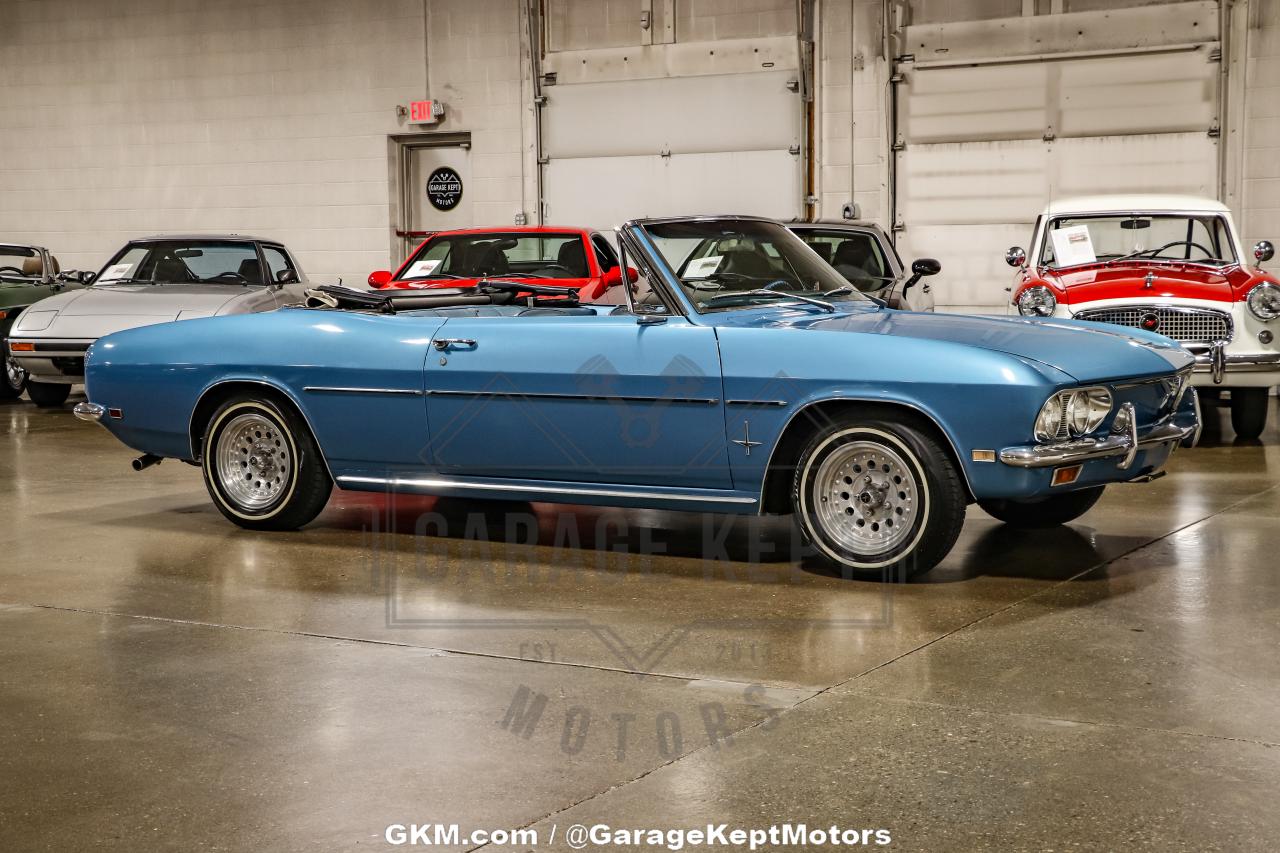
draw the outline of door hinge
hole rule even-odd
[[[1211,49],[1208,55],[1208,61],[1213,62],[1220,62],[1222,59],[1222,50],[1220,46],[1215,48]]]
[[[801,152],[801,146],[798,144],[794,144],[789,147],[788,152],[792,155],[799,155]]]
[[[787,81],[786,86],[787,89],[792,92],[798,92],[800,88],[800,84],[798,79],[792,79]]]
[[[542,75],[541,81],[543,86],[554,86],[557,82],[557,72],[547,72]]]
[[[1219,125],[1216,122],[1210,126],[1207,131],[1207,136],[1210,138],[1219,138],[1221,135],[1221,130]]]
[[[905,231],[907,227],[903,221],[899,219],[900,220],[895,221],[891,228],[894,233],[900,233]]]
[[[893,151],[898,152],[905,150],[907,146],[904,137],[899,134],[891,147]]]
[[[549,98],[545,95],[538,95],[533,98],[533,103],[537,106],[541,107],[547,105]]]

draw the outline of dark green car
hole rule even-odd
[[[0,399],[14,399],[22,394],[26,384],[26,373],[10,358],[6,342],[10,329],[21,312],[37,301],[66,289],[78,289],[85,286],[76,279],[62,274],[58,260],[45,248],[32,245],[0,243],[0,352],[3,356],[5,369],[0,381]]]

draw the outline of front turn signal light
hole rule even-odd
[[[10,352],[35,352],[35,347],[34,343],[28,342],[10,342],[9,346]]]

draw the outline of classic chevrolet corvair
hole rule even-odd
[[[1195,440],[1199,408],[1188,381],[1194,358],[1162,336],[1060,320],[948,316],[890,310],[862,295],[781,224],[744,216],[631,221],[620,230],[621,261],[640,270],[623,306],[576,304],[576,292],[498,280],[470,289],[371,293],[324,287],[311,292],[310,305],[266,314],[195,320],[124,331],[98,340],[87,354],[87,401],[75,409],[139,451],[138,469],[168,456],[201,465],[212,501],[227,518],[247,528],[278,530],[304,526],[323,509],[332,488],[743,513],[793,512],[816,551],[847,574],[902,577],[934,567],[954,544],[971,501],[1008,523],[1033,526],[1065,523],[1088,511],[1108,484],[1152,479],[1178,443]],[[711,239],[715,250],[688,256]]]

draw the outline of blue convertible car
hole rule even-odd
[[[1196,393],[1187,386],[1193,358],[1163,336],[1062,320],[949,316],[893,311],[860,294],[781,224],[747,216],[636,220],[620,230],[620,257],[599,246],[605,265],[637,269],[623,305],[577,304],[575,293],[505,278],[472,288],[376,294],[329,287],[312,291],[307,305],[264,314],[193,320],[124,331],[99,340],[87,354],[88,401],[75,409],[143,454],[135,468],[173,457],[199,464],[217,509],[241,527],[275,530],[298,528],[321,512],[335,483],[338,488],[739,513],[794,513],[813,548],[847,574],[899,577],[930,569],[950,551],[971,502],[1008,523],[1035,527],[1067,522],[1089,510],[1107,484],[1148,480],[1159,474],[1175,445],[1193,442],[1200,425]]]

